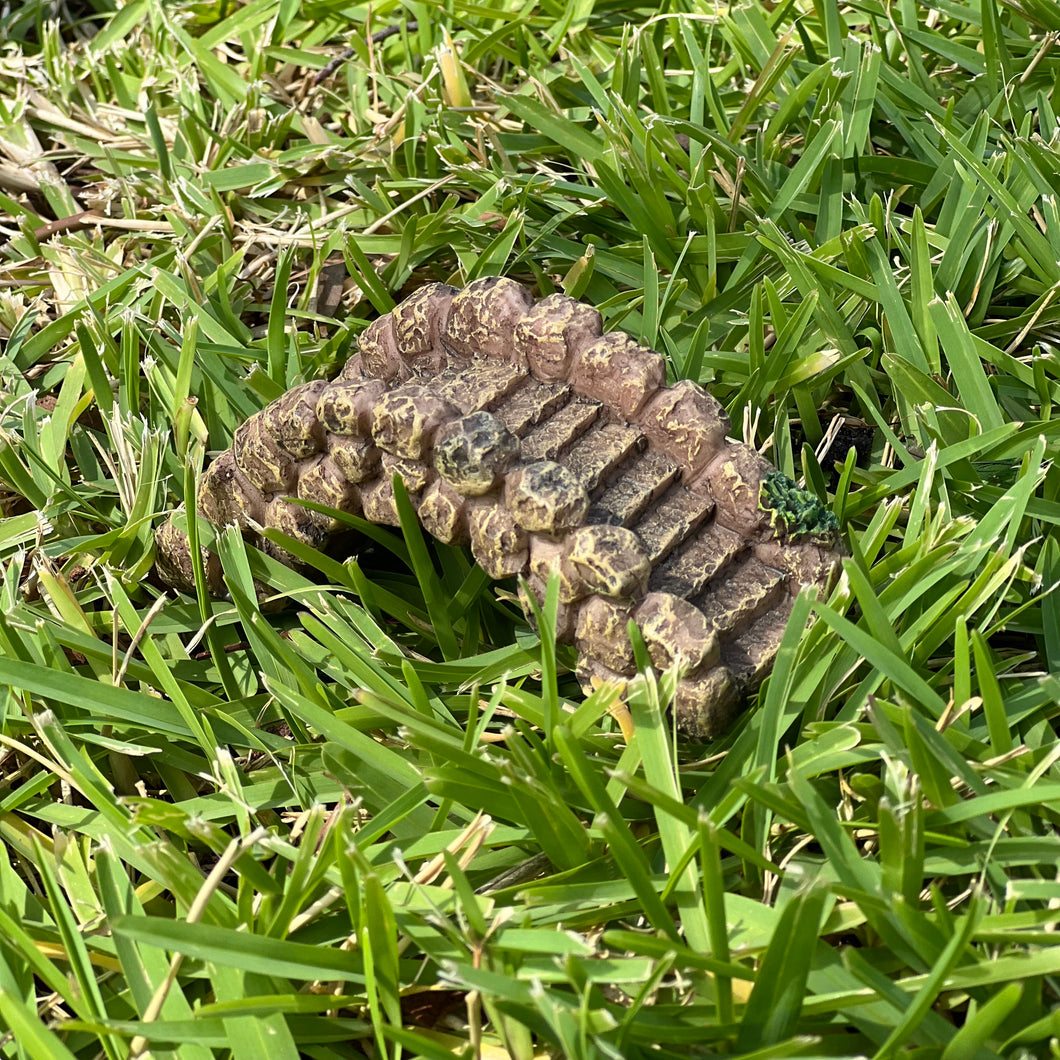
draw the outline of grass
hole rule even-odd
[[[574,1057],[898,1057],[965,1060],[1059,1056],[1060,580],[1058,445],[1060,244],[1057,7],[1046,1],[691,3],[351,3],[346,0],[31,0],[0,6],[0,943],[0,1055],[19,1058]],[[231,599],[164,595],[150,580],[154,527],[193,492],[201,468],[244,418],[292,384],[336,371],[363,325],[420,283],[502,273],[596,303],[607,323],[666,353],[672,377],[703,380],[728,407],[737,433],[814,492],[838,519],[851,556],[830,600],[801,601],[772,677],[730,732],[707,746],[676,742],[663,713],[670,677],[645,675],[627,699],[637,733],[625,743],[605,692],[582,699],[565,652],[528,630],[510,593],[490,585],[464,553],[377,528],[346,564],[308,553],[305,573],[283,568],[230,533],[190,526],[221,559]],[[275,606],[259,609],[254,581],[267,585]]]

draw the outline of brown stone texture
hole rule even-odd
[[[305,467],[300,474],[297,489],[297,496],[301,499],[318,503],[345,513],[354,513],[360,510],[359,492],[354,484],[343,474],[330,456],[320,456]],[[342,524],[332,516],[327,524],[330,530],[336,529]]]
[[[447,348],[458,356],[468,359],[475,356],[511,360],[524,360],[516,352],[514,344],[514,331],[517,324],[532,306],[533,298],[529,290],[511,279],[503,277],[486,277],[470,283],[453,298],[443,340]]]
[[[420,493],[435,477],[434,472],[430,465],[421,461],[401,458],[388,453],[384,453],[381,460],[383,477],[391,481],[396,476],[400,477],[407,492],[411,495]]]
[[[535,578],[542,584],[546,584],[550,576],[554,574],[559,580],[559,599],[562,604],[571,604],[583,598],[590,591],[575,573],[565,557],[565,545],[563,541],[546,535],[531,533],[529,567],[531,578]]]
[[[361,381],[366,378],[363,366],[363,355],[359,352],[357,352],[349,358],[342,367],[335,378],[334,383],[345,382],[352,382]]]
[[[682,484],[675,484],[654,503],[631,528],[637,533],[654,567],[680,545],[694,535],[699,526],[711,515],[714,509],[713,499],[708,495],[687,488]]]
[[[628,631],[628,624],[633,615],[633,605],[627,601],[616,601],[594,594],[579,607],[574,641],[580,651],[594,658],[610,670],[623,675],[630,675],[635,671],[633,650]]]
[[[770,670],[778,647],[785,631],[790,611],[790,601],[786,601],[783,605],[766,612],[752,625],[744,636],[732,639],[728,644],[725,661],[730,671],[742,686],[751,687],[761,682]]]
[[[363,517],[373,523],[396,527],[400,526],[400,518],[396,503],[392,479],[382,476],[363,486],[359,489]]]
[[[783,574],[752,557],[711,582],[708,588],[697,600],[710,628],[721,636],[746,628],[756,618],[780,600],[786,589],[786,579]]]
[[[589,505],[589,496],[579,480],[561,465],[550,461],[539,461],[519,468],[508,476],[505,485],[505,502],[516,523],[524,529],[556,536],[566,534],[583,524]]]
[[[658,391],[637,418],[638,424],[653,444],[679,464],[688,478],[694,477],[723,448],[730,426],[728,416],[717,400],[700,386],[689,380],[681,380],[672,387]]]
[[[317,404],[322,392],[329,387],[325,381],[314,381],[293,388],[268,406],[262,413],[262,426],[264,433],[289,455],[298,460],[315,455],[323,449],[325,430],[317,415]]]
[[[573,572],[592,591],[612,598],[631,598],[644,592],[651,570],[649,559],[640,541],[634,533],[622,527],[603,525],[590,525],[582,527],[568,535],[565,558]]]
[[[480,501],[469,503],[468,514],[468,527],[472,552],[480,566],[493,578],[502,578],[524,573],[529,561],[529,538],[526,532],[516,524],[510,513],[501,505]]]
[[[401,356],[418,370],[438,370],[446,365],[447,359],[441,344],[441,339],[457,289],[443,283],[432,283],[419,288],[392,311],[393,333],[397,348]]]
[[[590,494],[598,494],[605,482],[644,451],[647,445],[646,439],[639,430],[624,423],[602,423],[598,420],[591,429],[578,438],[562,455],[564,466],[578,477]]]
[[[642,457],[623,466],[621,474],[606,482],[605,488],[595,497],[587,521],[626,526],[633,525],[677,480],[679,475],[679,467],[662,453],[649,449]]]
[[[751,447],[734,445],[721,451],[707,466],[704,476],[718,509],[718,520],[721,524],[746,536],[760,531],[768,522],[768,515],[759,504],[762,485],[772,465]]]
[[[661,670],[676,664],[695,671],[703,666],[713,667],[720,659],[719,643],[701,611],[686,600],[669,593],[651,592],[645,596],[635,615],[653,664]]]
[[[444,479],[438,479],[425,490],[417,513],[422,526],[437,539],[447,544],[458,545],[466,545],[470,541],[467,522],[467,500]]]
[[[437,470],[456,491],[467,496],[480,496],[489,492],[500,483],[501,477],[519,456],[521,443],[502,422],[488,412],[482,411],[451,420],[438,431],[434,449],[434,463]]]
[[[432,445],[435,430],[452,418],[455,411],[453,406],[433,393],[428,386],[409,384],[386,393],[375,406],[371,432],[377,446],[385,452],[411,460],[421,460]]]
[[[253,485],[263,493],[289,492],[297,480],[297,463],[264,431],[264,413],[257,413],[236,430],[233,449],[235,461],[239,469]]]
[[[665,363],[659,354],[639,345],[623,332],[610,332],[581,349],[572,362],[570,381],[580,393],[600,400],[627,420],[633,420],[648,400],[653,398],[665,381]]]
[[[273,528],[313,548],[319,548],[325,543],[331,520],[321,513],[310,510],[286,497],[277,496],[266,505],[263,525],[268,529]]]
[[[229,449],[223,452],[205,471],[200,482],[198,498],[199,511],[215,526],[234,524],[246,529],[253,522],[260,522],[263,517],[264,496],[247,478],[238,467],[233,450]]]
[[[677,671],[674,717],[683,732],[706,739],[720,732],[769,672],[797,594],[806,585],[827,591],[840,564],[842,548],[831,535],[795,540],[761,508],[761,486],[771,466],[755,449],[728,439],[729,420],[719,403],[699,385],[685,380],[666,388],[663,359],[618,331],[603,335],[599,312],[559,294],[534,302],[526,288],[506,278],[484,278],[459,290],[430,283],[361,333],[358,349],[332,383],[312,381],[293,388],[237,429],[232,448],[217,457],[202,477],[197,510],[213,525],[236,524],[249,541],[292,566],[296,557],[260,536],[261,528],[276,528],[308,547],[333,548],[350,540],[340,519],[298,505],[300,499],[396,527],[395,477],[400,478],[423,529],[445,543],[469,544],[476,560],[492,578],[521,577],[520,598],[529,618],[531,598],[543,601],[550,575],[559,580],[558,639],[579,649],[578,677],[587,692],[603,681],[624,682],[635,672],[628,622],[636,621],[654,669]],[[194,575],[186,532],[171,520],[156,535],[159,575],[171,585],[188,589]],[[211,592],[222,588],[217,558],[205,556]]]
[[[321,390],[317,403],[317,414],[326,431],[343,436],[370,436],[374,409],[388,391],[386,385],[378,378],[353,381],[338,381],[327,385]]]
[[[686,541],[663,562],[652,570],[651,589],[667,592],[689,600],[699,596],[710,582],[724,570],[734,564],[747,547],[745,539],[737,533],[714,523]]]
[[[328,451],[330,459],[350,483],[359,483],[376,476],[381,468],[381,452],[370,439],[358,437],[328,436]]]
[[[450,367],[433,378],[432,384],[440,396],[451,402],[465,414],[491,411],[506,401],[511,393],[527,384],[527,376],[523,367],[504,361],[490,361],[476,360],[474,373],[466,372],[466,365],[460,369]]]
[[[820,543],[811,541],[787,542],[773,538],[755,544],[755,554],[763,563],[786,573],[793,583],[799,585],[828,584],[838,569],[839,559],[834,549]]]
[[[722,666],[718,666],[697,677],[683,679],[678,684],[674,702],[674,711],[679,728],[704,738],[716,736],[728,726],[736,713],[741,691],[740,687],[729,670]]]
[[[597,339],[602,333],[602,321],[598,311],[562,294],[552,294],[538,301],[514,326],[515,348],[524,355],[535,377],[545,381],[561,381],[567,378],[572,358]]]
[[[368,326],[359,338],[360,366],[365,376],[386,382],[406,379],[411,374],[411,370],[400,354],[394,333],[392,316],[388,315],[377,320]]]
[[[162,523],[155,535],[156,567],[160,577],[167,584],[194,592],[194,573],[189,539],[186,531],[174,518]],[[222,571],[218,557],[203,548],[200,549],[207,588],[212,593],[219,593],[223,585]]]
[[[542,383],[531,377],[524,377],[523,383],[509,394],[503,404],[493,410],[496,417],[515,435],[521,438],[528,434],[537,424],[544,422],[566,406],[572,395],[571,387],[565,383]]]
[[[593,427],[599,417],[601,409],[600,403],[579,397],[571,400],[562,408],[558,409],[550,418],[533,426],[522,438],[522,453],[524,460],[557,460]]]

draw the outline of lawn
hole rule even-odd
[[[443,1058],[909,1057],[942,1060],[1060,1057],[1060,472],[1060,298],[1060,8],[1050,0],[736,0],[729,5],[600,1],[14,0],[0,11],[0,1056],[33,1060]],[[644,673],[624,692],[580,693],[571,650],[528,628],[511,584],[490,582],[464,551],[370,525],[346,561],[315,554],[296,572],[226,530],[190,525],[223,567],[227,596],[167,592],[154,577],[155,534],[246,418],[296,383],[335,375],[364,327],[421,284],[494,275],[595,304],[606,324],[665,354],[670,378],[702,381],[730,412],[734,433],[822,500],[837,517],[848,558],[829,598],[800,598],[771,677],[724,735],[700,744],[676,736],[665,711],[674,675]],[[636,728],[628,741],[616,718],[625,704]]]

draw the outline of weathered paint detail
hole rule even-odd
[[[620,689],[636,672],[628,622],[637,622],[653,668],[677,670],[673,711],[679,728],[698,738],[717,734],[769,672],[797,592],[805,585],[828,588],[842,555],[826,511],[802,518],[802,496],[784,481],[778,502],[775,470],[755,449],[728,439],[729,419],[716,399],[692,381],[665,387],[664,360],[620,332],[603,333],[599,312],[558,294],[535,303],[526,289],[507,278],[483,278],[458,291],[443,284],[429,284],[361,333],[359,348],[333,382],[315,381],[295,387],[237,429],[233,446],[214,460],[203,476],[197,500],[199,513],[214,525],[236,524],[249,541],[292,566],[296,557],[261,532],[276,529],[306,547],[327,548],[350,537],[337,513],[359,513],[374,523],[400,525],[394,481],[400,480],[423,529],[444,542],[469,545],[478,563],[493,578],[520,576],[519,595],[530,621],[552,578],[558,579],[557,638],[579,648],[578,677],[587,692],[609,681]],[[159,575],[171,585],[189,589],[195,574],[182,514],[163,525],[156,536]],[[202,552],[209,590],[224,589],[217,558]],[[313,512],[298,501],[316,502],[335,512]]]

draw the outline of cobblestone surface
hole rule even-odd
[[[429,284],[368,328],[337,380],[297,386],[239,427],[232,448],[213,462],[202,479],[198,511],[214,524],[236,523],[251,540],[287,562],[291,557],[260,537],[260,529],[274,527],[312,547],[325,547],[338,522],[289,501],[300,497],[385,524],[398,525],[392,479],[399,474],[425,529],[444,542],[470,545],[478,563],[494,578],[521,575],[540,600],[550,571],[561,576],[561,636],[580,650],[579,678],[588,692],[601,680],[623,681],[635,672],[627,622],[638,623],[654,665],[682,667],[674,709],[679,726],[691,736],[710,737],[721,731],[771,668],[794,598],[803,585],[829,586],[842,554],[835,532],[793,537],[762,501],[762,485],[773,468],[754,449],[728,439],[730,424],[722,406],[701,386],[686,380],[667,388],[663,359],[620,332],[603,333],[597,311],[556,293],[535,303],[527,290],[509,279],[488,278],[459,289]],[[158,532],[159,571],[170,584],[188,589],[192,567],[185,534],[169,522]],[[206,574],[220,588],[214,563]]]

